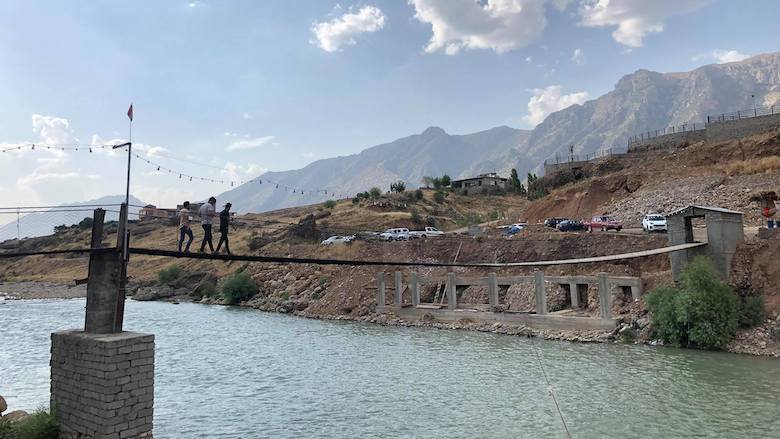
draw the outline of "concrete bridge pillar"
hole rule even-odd
[[[410,287],[411,293],[412,306],[415,307],[419,306],[420,302],[420,291],[419,278],[417,272],[412,272],[411,277]]]
[[[610,299],[610,291],[608,277],[607,273],[599,273],[597,277],[598,279],[598,286],[599,302],[600,314],[601,318],[606,319],[611,318]]]
[[[377,306],[385,306],[386,304],[385,279],[385,273],[380,271],[377,275]]]
[[[457,307],[457,293],[456,278],[454,273],[448,273],[447,276],[447,291],[446,291],[449,310],[455,310]]]
[[[394,302],[396,307],[401,308],[402,306],[402,293],[403,291],[402,274],[400,271],[396,271],[394,280],[395,286],[395,298]]]
[[[571,307],[574,309],[580,308],[579,299],[579,285],[576,283],[570,283],[569,286]]]
[[[545,282],[543,272],[539,270],[535,270],[534,273],[535,298],[536,304],[536,313],[540,315],[547,314],[547,306],[546,299]]]
[[[498,307],[499,303],[498,292],[499,290],[496,273],[488,273],[488,295],[489,303],[491,311],[495,312]]]

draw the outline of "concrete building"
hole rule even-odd
[[[488,194],[493,192],[504,191],[508,189],[509,185],[509,179],[498,176],[496,173],[488,173],[479,175],[476,177],[458,180],[454,180],[450,183],[453,190],[465,195]]]
[[[138,215],[140,221],[146,220],[164,218],[172,218],[176,216],[177,211],[174,209],[158,208],[152,204],[148,204],[139,210]]]
[[[743,213],[717,207],[689,206],[671,213],[667,216],[668,238],[670,246],[695,242],[693,230],[693,221],[698,218],[703,218],[707,233],[707,245],[677,252],[669,253],[674,281],[680,280],[682,272],[690,261],[697,256],[705,256],[710,259],[717,273],[724,279],[728,279],[732,259],[737,247],[744,240]]]

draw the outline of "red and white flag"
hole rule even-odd
[[[132,102],[127,112],[127,115],[131,122],[133,121],[133,107]]]

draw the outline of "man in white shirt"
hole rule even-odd
[[[185,252],[189,252],[190,245],[193,240],[193,235],[192,231],[190,227],[190,213],[189,208],[190,204],[188,200],[183,203],[183,208],[179,212],[179,230],[178,251],[181,252],[182,250],[182,246],[185,236],[190,237],[186,245]]]
[[[207,243],[211,252],[214,253],[214,248],[212,240],[212,220],[216,215],[215,208],[216,198],[212,196],[209,198],[208,202],[203,204],[199,209],[199,214],[202,227],[204,231],[204,237],[200,249],[201,254],[204,250]]]

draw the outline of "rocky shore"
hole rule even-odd
[[[86,297],[86,285],[69,285],[47,282],[26,281],[22,282],[6,282],[0,283],[0,301],[6,300],[23,299],[69,299],[82,297]]]

